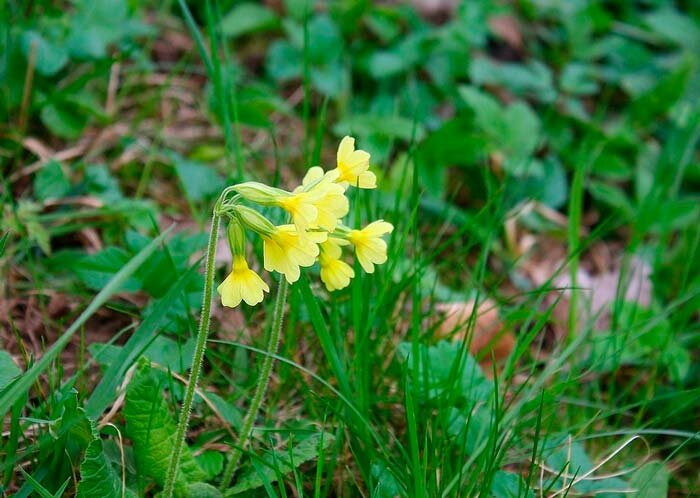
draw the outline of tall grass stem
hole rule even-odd
[[[211,225],[207,250],[205,285],[204,290],[201,313],[191,371],[187,385],[176,432],[175,446],[169,464],[163,494],[164,498],[172,498],[177,478],[179,464],[186,435],[196,388],[201,370],[209,330],[214,277],[216,249],[220,220],[219,209],[222,196],[214,209]]]

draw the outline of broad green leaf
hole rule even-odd
[[[191,337],[183,343],[162,335],[158,335],[151,343],[145,351],[143,351],[143,356],[168,370],[178,373],[186,372],[191,366],[191,362],[194,350],[195,340]],[[99,357],[98,362],[107,367],[120,358],[123,347],[114,345],[101,343],[92,343],[87,347],[93,357]]]
[[[667,113],[676,102],[683,96],[692,75],[693,66],[691,62],[687,61],[678,66],[675,70],[671,72],[658,81],[656,85],[648,91],[637,98],[633,103],[630,110],[630,118],[635,122],[643,126],[647,126],[656,123],[660,123],[660,117]]]
[[[71,139],[75,139],[79,137],[87,124],[87,116],[78,112],[73,108],[61,102],[52,102],[42,108],[40,116],[43,123],[56,135],[62,138]]]
[[[667,5],[644,16],[644,21],[655,33],[672,42],[691,51],[697,52],[700,48],[700,28],[697,23],[690,14],[680,12],[669,5]]]
[[[68,343],[72,337],[99,308],[116,292],[121,289],[123,284],[155,250],[171,231],[172,227],[166,230],[123,266],[119,272],[109,281],[77,319],[54,343],[34,365],[12,385],[0,394],[0,415],[4,416],[22,394],[27,392],[37,379],[55,359]]]
[[[632,498],[666,498],[668,495],[669,482],[670,474],[662,462],[656,461],[652,461],[647,463],[637,470],[632,476],[629,485],[635,492],[628,496]]]
[[[85,255],[78,260],[73,270],[80,279],[87,287],[97,290],[102,289],[120,270],[129,260],[129,253],[123,249],[118,247],[108,247],[97,253]],[[128,278],[124,283],[121,290],[125,290],[129,292],[134,292],[141,289],[141,281],[136,276]]]
[[[264,482],[276,482],[279,476],[285,475],[306,462],[316,459],[319,455],[323,455],[326,449],[332,445],[334,438],[331,434],[324,434],[316,433],[294,445],[291,451],[279,451],[272,455],[268,453],[262,459],[265,464],[260,466],[260,471],[251,468],[246,472],[242,472],[235,485],[225,493],[226,497],[235,496],[249,490],[261,487]]]
[[[403,496],[401,489],[396,479],[389,469],[382,463],[377,463],[372,465],[371,470],[371,474],[375,483],[371,496],[378,498],[394,498],[398,496]]]
[[[471,63],[469,71],[473,83],[477,85],[486,85],[503,86],[519,96],[525,96],[532,95],[542,102],[552,102],[556,97],[557,92],[554,88],[551,70],[544,64],[536,60],[527,64],[509,63],[497,63],[482,57],[474,59]]]
[[[385,137],[394,137],[407,141],[411,140],[415,129],[415,135],[417,140],[421,140],[425,134],[425,129],[420,123],[415,123],[410,119],[400,116],[384,116],[365,114],[358,114],[344,118],[333,127],[334,133],[339,136],[351,134],[357,135],[374,134]]]
[[[464,399],[471,403],[488,401],[493,390],[493,383],[487,379],[476,361],[469,353],[460,342],[441,341],[432,346],[420,345],[419,350],[420,359],[417,363],[413,357],[411,344],[406,342],[400,344],[398,350],[399,355],[403,358],[409,371],[417,368],[421,384],[419,388],[422,395],[431,400],[453,391],[458,399]]]
[[[340,32],[336,24],[331,17],[325,14],[320,14],[313,17],[308,24],[308,35],[309,39],[308,52],[310,61],[313,65],[328,64],[336,61],[342,55],[343,40]]]
[[[594,465],[582,445],[568,436],[564,435],[545,442],[543,452],[547,465],[557,472],[565,470],[568,475],[575,475],[581,477],[593,469]],[[591,493],[607,491],[610,497],[623,498],[622,492],[629,489],[628,483],[616,477],[611,477],[603,479],[577,479],[574,489],[583,493]],[[558,478],[555,487],[561,488],[563,482]]]
[[[0,392],[18,376],[21,374],[21,370],[15,363],[9,353],[3,350],[0,350]]]
[[[173,161],[176,172],[186,195],[191,201],[197,202],[213,196],[219,193],[225,185],[225,179],[209,165],[188,160],[175,153],[168,154]]]
[[[520,475],[510,472],[501,471],[499,470],[493,475],[493,479],[491,487],[491,495],[495,498],[521,498],[534,496],[531,490],[528,489],[526,484]]]
[[[473,87],[463,85],[459,87],[459,95],[468,105],[475,116],[476,123],[486,132],[492,134],[496,134],[500,132],[502,128],[502,108],[498,101],[490,95]]]
[[[176,424],[163,393],[164,388],[152,372],[150,366],[142,365],[137,374],[128,387],[124,409],[127,433],[132,441],[137,468],[140,475],[152,478],[160,487],[164,484],[175,443]],[[206,476],[195,460],[187,447],[184,447],[180,467],[180,479],[186,482],[202,481]]]
[[[209,484],[203,482],[199,482],[187,485],[183,493],[178,493],[176,490],[176,496],[179,498],[222,498],[223,496],[217,488]]]
[[[82,186],[89,193],[98,197],[107,203],[113,203],[124,199],[118,180],[112,174],[107,166],[103,164],[96,165],[90,165],[85,168],[84,179]]]
[[[37,72],[44,76],[52,76],[62,69],[68,62],[68,53],[63,47],[56,43],[47,39],[39,33],[35,31],[25,31],[21,36],[21,44],[23,52],[28,61],[34,51],[35,67]]]
[[[275,28],[279,23],[277,15],[271,10],[263,5],[250,2],[238,4],[229,12],[225,15],[221,21],[220,27],[222,34],[233,38],[252,33]]]
[[[267,53],[266,60],[266,68],[267,72],[274,81],[283,82],[301,77],[303,60],[301,51],[286,40],[276,40],[270,47]]]
[[[195,457],[198,464],[206,474],[206,480],[212,480],[222,472],[224,463],[224,455],[218,451],[205,451]]]
[[[382,50],[376,52],[371,55],[368,61],[368,68],[370,75],[374,78],[381,79],[397,75],[405,71],[410,67],[410,63],[399,54],[388,50]]]
[[[537,145],[540,133],[540,123],[539,119],[529,105],[524,102],[515,102],[506,108],[503,117],[506,124],[506,134],[503,138],[503,145],[508,153],[513,157],[526,157],[533,153]]]
[[[148,346],[161,325],[167,316],[168,311],[175,301],[179,301],[185,288],[197,275],[198,264],[195,264],[182,274],[164,297],[158,300],[145,317],[141,324],[121,349],[118,356],[111,363],[97,386],[93,391],[85,406],[88,415],[93,418],[98,418],[114,399],[116,395],[116,391],[128,369]]]
[[[37,200],[44,201],[50,198],[60,198],[66,195],[69,191],[71,187],[69,180],[65,175],[59,162],[51,160],[42,167],[37,174],[34,181],[34,195]]]
[[[560,81],[561,89],[570,94],[579,96],[596,94],[600,88],[596,79],[597,75],[597,70],[592,66],[579,63],[570,63],[563,70]]]
[[[87,449],[83,460],[80,465],[80,480],[78,485],[76,498],[92,498],[96,497],[105,498],[121,498],[124,496],[131,498],[136,496],[130,489],[125,489],[125,495],[122,494],[123,488],[121,475],[117,473],[111,463],[106,457],[104,453],[102,440],[97,436],[90,444]]]

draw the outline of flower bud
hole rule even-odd
[[[234,213],[243,225],[261,235],[266,236],[271,234],[275,230],[275,226],[264,216],[257,211],[248,207],[240,205],[234,207]]]
[[[227,229],[228,242],[234,259],[238,256],[245,256],[245,250],[246,236],[244,227],[237,218],[232,218],[229,223]]]
[[[280,197],[289,196],[289,194],[283,190],[268,186],[258,182],[245,182],[233,187],[233,190],[247,200],[258,204],[268,206],[275,205]]]

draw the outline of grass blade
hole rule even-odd
[[[85,323],[121,286],[146,260],[172,230],[171,226],[146,246],[127,263],[108,283],[98,294],[72,325],[68,329],[46,352],[35,364],[12,385],[5,390],[0,396],[0,414],[4,417],[8,411],[21,395],[29,390],[31,386],[65,347],[73,336]]]

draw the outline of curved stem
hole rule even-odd
[[[284,311],[288,287],[288,282],[284,276],[280,276],[273,317],[272,325],[267,338],[266,352],[271,354],[266,354],[263,359],[252,402],[244,418],[237,447],[233,451],[232,455],[225,469],[220,487],[221,490],[225,489],[230,483],[237,468],[243,451],[245,450],[250,438],[254,422],[266,393],[274,361],[274,357],[277,353],[282,330]]]
[[[209,330],[211,309],[211,300],[213,291],[216,247],[217,243],[220,219],[219,210],[219,202],[213,212],[207,251],[205,284],[201,313],[191,371],[185,394],[176,432],[175,446],[169,464],[163,494],[163,498],[172,498],[178,474],[178,469],[186,435],[196,388],[201,370]]]

